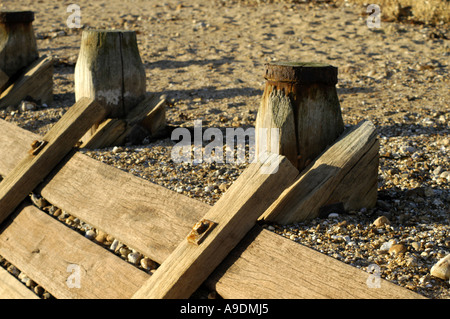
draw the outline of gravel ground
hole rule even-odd
[[[162,2],[121,1],[110,5],[81,1],[84,28],[101,27],[138,30],[138,42],[148,81],[147,91],[166,95],[169,102],[167,109],[168,124],[174,127],[192,127],[194,120],[201,119],[204,127],[253,127],[264,86],[263,64],[270,61],[291,60],[327,62],[339,68],[338,93],[346,125],[353,125],[365,118],[377,125],[380,141],[379,192],[377,207],[289,225],[264,225],[267,229],[366,271],[377,270],[381,277],[431,298],[450,299],[450,282],[429,275],[431,267],[450,253],[450,191],[449,80],[450,34],[448,25],[433,26],[382,22],[382,29],[369,29],[361,13],[365,8],[349,5],[337,7],[326,4],[267,4],[263,6],[194,0],[188,3],[173,0]],[[178,192],[213,205],[248,165],[173,163],[170,153],[175,143],[168,137],[157,141],[143,140],[141,144],[96,150],[81,150],[87,155]],[[14,109],[0,110],[0,117],[36,133],[44,134],[74,102],[73,73],[78,52],[81,30],[67,28],[65,7],[46,0],[37,8],[28,0],[19,4],[9,0],[0,3],[0,9],[35,9],[39,18],[34,22],[41,54],[49,54],[55,57],[55,102],[47,106],[37,105],[31,110]],[[91,227],[64,215],[60,219],[70,223],[86,235]],[[372,225],[381,215],[386,217],[383,225]],[[110,248],[115,239],[109,238],[103,245]],[[129,252],[121,254],[120,248],[115,252],[128,259]],[[151,264],[147,271],[153,271],[158,266]],[[2,266],[10,267],[6,260]]]

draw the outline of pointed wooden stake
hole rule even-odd
[[[107,110],[105,107],[91,99],[85,98],[80,100],[74,105],[67,112],[40,141],[36,141],[32,143],[30,151],[25,157],[0,183],[0,223],[4,221],[33,190],[70,151],[88,129],[95,123],[103,119],[107,114]]]

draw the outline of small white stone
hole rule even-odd
[[[337,213],[330,213],[328,216],[328,218],[338,218],[339,216],[339,214]]]
[[[386,242],[381,245],[379,249],[382,252],[388,252],[391,247],[393,243],[390,241],[388,242]]]
[[[214,191],[214,186],[210,185],[208,187],[207,185],[204,189],[205,192],[210,192]]]
[[[23,112],[28,111],[35,110],[36,108],[36,104],[32,102],[26,101],[22,101],[19,106],[19,110]]]
[[[113,153],[116,154],[122,152],[122,148],[117,146],[114,146],[112,150]]]
[[[115,251],[117,250],[115,249],[117,249],[119,245],[119,241],[116,239],[114,239],[114,240],[110,246],[110,250]]]

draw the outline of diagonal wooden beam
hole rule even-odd
[[[0,184],[0,223],[4,221],[19,205],[39,184],[70,151],[83,135],[93,124],[102,119],[108,114],[106,108],[93,100],[85,98],[79,101],[70,108],[67,112],[40,141],[33,142],[28,154],[24,154],[25,156],[5,178]]]
[[[290,185],[299,173],[286,157],[273,154],[267,157],[267,161],[260,163],[254,163],[250,165],[224,195],[193,229],[186,239],[182,241],[172,254],[168,257],[152,276],[135,294],[132,298],[171,299],[188,298],[205,280],[256,223],[258,218],[286,187]],[[268,164],[277,170],[262,173],[263,166]]]
[[[25,69],[24,73],[19,76],[19,78],[9,85],[0,95],[0,109],[8,107],[10,105],[18,105],[23,100],[29,97],[42,103],[50,103],[53,98],[52,90],[53,86],[52,76],[53,78],[53,62],[52,57],[42,56]]]

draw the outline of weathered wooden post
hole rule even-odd
[[[0,108],[4,108],[8,106],[17,106],[23,99],[30,98],[41,103],[50,103],[53,98],[53,64],[51,58],[45,56],[39,57],[36,41],[32,25],[34,18],[34,13],[30,11],[2,11],[0,14]]]
[[[32,21],[34,21],[34,13],[30,11],[2,11],[0,14],[0,69],[10,78],[12,77],[29,65],[39,57],[38,53],[36,41],[32,25]]]
[[[264,137],[260,128],[280,128],[278,153],[286,156],[300,172],[340,136],[344,129],[340,106],[335,86],[337,82],[337,68],[326,64],[316,63],[297,63],[272,63],[266,65],[265,74],[266,84],[256,122],[256,152],[259,153],[260,142]],[[266,139],[270,142],[270,136]]]
[[[77,101],[83,97],[89,97],[94,98],[100,103],[107,105],[111,110],[110,117],[117,118],[123,117],[126,114],[138,103],[144,99],[146,87],[146,82],[145,71],[138,50],[135,31],[99,30],[84,30],[82,35],[80,52],[78,58],[75,69],[75,96]]]
[[[145,116],[155,105],[149,106],[149,98],[146,94],[146,79],[145,70],[140,57],[135,32],[124,30],[85,30],[82,34],[80,51],[75,69],[75,96],[76,100],[86,97],[94,98],[100,103],[108,107],[111,111],[107,120],[95,126],[83,137],[82,141],[85,147],[96,148],[109,146],[119,140],[123,142],[125,138],[122,134],[129,133],[132,120],[134,126],[138,121],[135,116],[143,120]],[[127,117],[133,113],[133,119]]]

